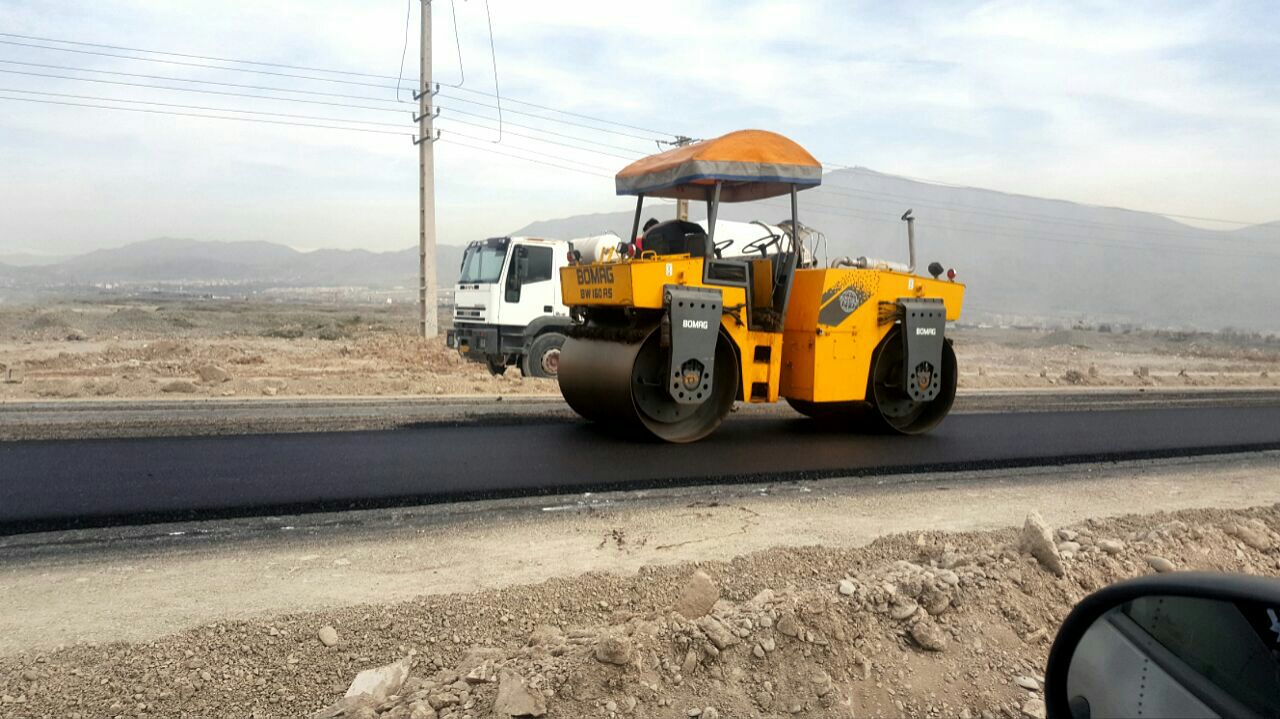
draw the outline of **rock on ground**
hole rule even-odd
[[[1122,552],[1125,548],[1125,543],[1119,540],[1107,539],[1103,539],[1098,542],[1099,549],[1110,555],[1116,555]]]
[[[208,384],[217,384],[227,382],[231,380],[231,376],[229,372],[217,365],[209,364],[198,368],[196,372],[202,382]]]
[[[499,717],[541,717],[547,713],[547,704],[543,695],[528,688],[523,678],[511,672],[503,672],[500,678],[497,696],[494,702],[493,713]]]
[[[332,626],[327,625],[320,628],[317,633],[317,638],[324,646],[329,647],[335,646],[339,640],[339,636],[337,632]]]
[[[349,687],[345,696],[349,698],[361,696],[368,696],[378,701],[383,701],[389,696],[397,693],[408,676],[411,666],[410,660],[406,658],[394,663],[375,668],[362,671],[357,675]]]
[[[630,662],[632,655],[632,643],[628,638],[609,634],[599,639],[595,645],[594,656],[599,662],[616,665],[624,665]]]
[[[932,621],[923,620],[911,625],[910,634],[913,640],[921,647],[930,651],[943,651],[947,645],[946,633]]]
[[[696,619],[709,613],[719,598],[719,590],[709,576],[700,570],[691,575],[683,588],[675,606],[675,610],[688,619]]]
[[[1065,575],[1065,569],[1051,530],[1039,513],[1033,511],[1027,515],[1022,532],[1020,546],[1023,551],[1036,558],[1044,568],[1057,576]]]

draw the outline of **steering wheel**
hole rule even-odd
[[[742,252],[744,255],[749,254],[754,251],[759,251],[762,257],[768,256],[770,246],[781,247],[781,238],[775,234],[771,234],[755,240],[743,247]]]
[[[732,239],[726,239],[714,243],[713,248],[714,256],[718,259],[722,257],[722,251],[734,243]]]

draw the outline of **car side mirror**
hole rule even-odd
[[[1104,717],[1198,718],[1280,717],[1280,580],[1246,575],[1188,572],[1143,577],[1111,585],[1085,598],[1067,616],[1050,650],[1045,683],[1046,710],[1048,719],[1100,719]]]

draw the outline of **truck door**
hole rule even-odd
[[[518,244],[513,248],[504,285],[504,294],[498,323],[505,326],[526,326],[536,318],[555,312],[558,284],[555,280],[553,248],[526,244]]]

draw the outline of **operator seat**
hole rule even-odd
[[[710,250],[707,233],[701,226],[695,223],[681,220],[669,220],[658,224],[649,229],[643,236],[642,248],[644,252],[652,251],[659,255],[670,255],[687,254],[694,257],[706,257],[713,254]]]

